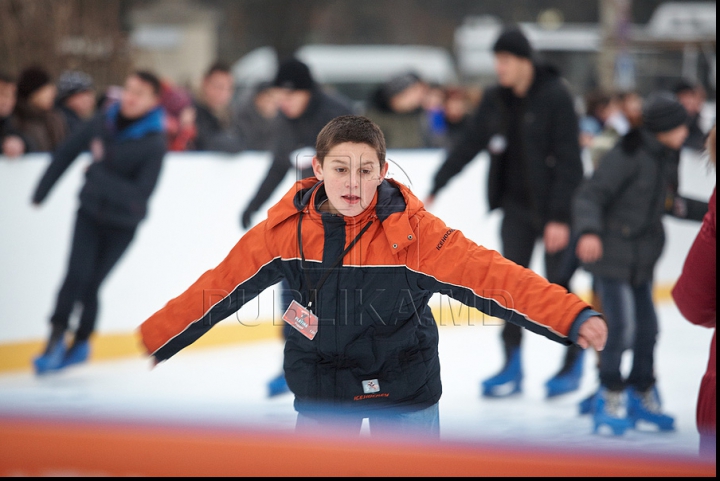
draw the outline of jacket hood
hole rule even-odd
[[[424,209],[423,203],[411,192],[409,188],[393,179],[385,179],[379,187],[371,205],[364,212],[353,218],[345,218],[346,222],[372,217],[377,218],[382,224],[390,243],[402,248],[414,242],[415,238],[410,222],[411,218]],[[295,183],[279,202],[268,210],[267,228],[270,229],[302,212],[310,213],[310,206],[314,204],[325,195],[323,182],[314,177],[309,177]]]

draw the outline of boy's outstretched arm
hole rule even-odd
[[[601,315],[578,297],[563,287],[549,282],[542,276],[505,258],[497,252],[483,247],[466,238],[461,232],[447,227],[443,221],[425,211],[419,221],[420,233],[417,245],[418,253],[417,277],[419,286],[424,290],[443,293],[490,316],[502,319],[566,345],[576,344],[584,348],[591,346],[602,350],[607,336],[607,329]],[[416,258],[409,253],[408,259]]]
[[[224,260],[215,268],[207,271],[183,293],[171,300],[162,308],[141,324],[138,330],[146,352],[155,358],[156,363],[167,359],[194,342],[208,331],[216,324],[238,311],[244,304],[256,297],[264,290],[280,281],[282,276],[280,266],[281,258],[273,256],[269,251],[265,233],[266,222],[264,221],[244,235],[233,248]]]

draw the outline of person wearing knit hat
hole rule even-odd
[[[315,82],[308,66],[301,61],[295,58],[291,58],[281,63],[279,67],[273,82],[274,86],[277,87],[292,90],[313,90]]]
[[[503,215],[500,231],[503,255],[517,264],[530,267],[536,242],[542,241],[544,248],[545,271],[548,281],[568,288],[575,269],[567,268],[567,258],[572,256],[570,229],[571,196],[583,179],[583,165],[579,140],[579,123],[573,98],[556,68],[534,60],[532,45],[522,30],[515,26],[502,29],[493,46],[494,62],[497,84],[487,88],[463,135],[449,151],[444,162],[436,173],[431,193],[425,200],[426,207],[430,208],[439,191],[482,151],[488,150],[490,161],[487,180],[488,205],[491,210],[502,209]],[[523,374],[521,350],[523,330],[512,323],[505,323],[501,334],[505,361],[499,372],[483,380],[480,387],[483,397],[504,397],[522,392]],[[578,390],[583,369],[583,351],[575,346],[568,346],[562,367],[546,384],[548,398]]]
[[[85,73],[80,71],[65,71],[60,76],[57,83],[57,105],[65,120],[69,134],[75,131],[91,118],[94,113],[96,104],[96,95],[94,83],[92,77]]]
[[[60,144],[67,134],[67,129],[63,117],[55,108],[55,102],[57,90],[48,71],[35,65],[22,70],[17,83],[17,100],[13,114],[9,122],[8,130],[14,138],[22,140],[24,146],[22,153],[52,151]]]
[[[600,389],[589,399],[595,431],[607,425],[617,436],[634,427],[638,421],[653,424],[661,431],[674,430],[674,417],[662,412],[656,381],[654,352],[658,330],[658,322],[653,300],[653,277],[655,266],[663,250],[665,240],[663,217],[667,212],[668,179],[677,168],[676,160],[688,133],[685,109],[669,95],[657,94],[647,97],[643,107],[643,125],[624,136],[612,150],[605,154],[591,177],[578,190],[573,201],[573,227],[579,236],[576,253],[585,270],[593,275],[593,281],[608,327],[608,343],[600,354],[599,371]],[[621,371],[621,359],[627,348],[633,351],[632,369],[627,377]],[[634,326],[634,339],[628,343],[625,333]]]

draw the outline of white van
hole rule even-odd
[[[441,84],[457,84],[458,78],[454,61],[450,53],[445,48],[417,45],[330,45],[315,44],[302,46],[294,55],[308,65],[315,80],[327,88],[338,91],[362,106],[376,87],[396,75],[412,71],[416,73],[426,82]],[[270,47],[261,47],[249,53],[236,62],[232,68],[235,79],[240,89],[253,86],[260,82],[272,80],[277,69],[278,61],[276,51]]]

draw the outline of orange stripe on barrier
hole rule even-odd
[[[143,426],[85,422],[0,420],[0,476],[71,475],[146,476],[495,476],[715,476],[715,466],[688,459],[655,459],[565,452],[505,450],[487,446],[450,443],[431,443],[376,441],[371,438],[305,437],[296,434],[242,430],[209,430],[161,426]]]

